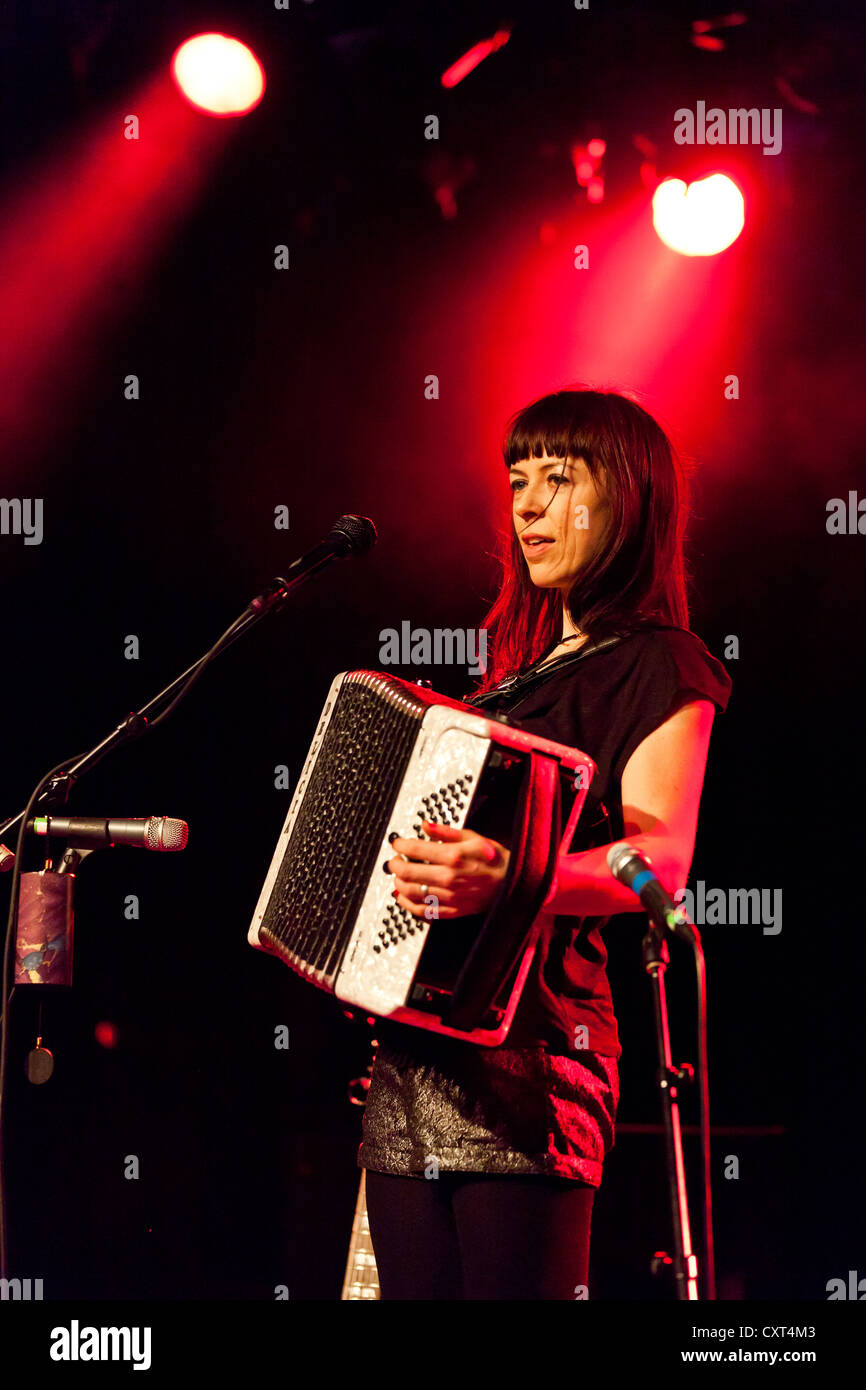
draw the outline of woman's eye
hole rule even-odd
[[[567,482],[567,475],[559,474],[552,474],[548,476],[548,481],[553,481],[558,484]],[[522,488],[525,484],[525,480],[515,479],[510,484],[510,488],[513,493]]]

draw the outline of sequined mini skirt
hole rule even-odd
[[[363,1118],[363,1140],[358,1153],[358,1167],[395,1175],[432,1177],[439,1171],[487,1172],[491,1174],[535,1174],[573,1178],[597,1188],[601,1182],[603,1161],[614,1144],[614,1124],[619,1095],[617,1059],[587,1051],[578,1057],[552,1053],[542,1046],[520,1049],[486,1048],[429,1034],[413,1038],[407,1051],[380,1040]]]

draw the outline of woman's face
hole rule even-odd
[[[552,458],[546,452],[542,458],[531,458],[516,463],[508,473],[513,496],[512,507],[514,525],[533,583],[540,588],[556,588],[566,593],[601,543],[608,523],[609,505],[603,494],[598,491],[583,458],[564,460]]]

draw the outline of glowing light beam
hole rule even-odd
[[[61,435],[87,394],[88,361],[106,326],[120,316],[145,288],[147,274],[173,230],[195,202],[232,128],[223,123],[202,122],[186,104],[178,102],[165,69],[145,87],[125,95],[123,107],[107,113],[96,127],[76,133],[27,172],[16,189],[6,189],[0,243],[0,451],[9,473]]]

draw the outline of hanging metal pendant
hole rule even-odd
[[[25,1069],[28,1080],[33,1084],[39,1085],[48,1081],[53,1074],[54,1066],[53,1054],[46,1048],[42,1046],[42,1036],[37,1038],[36,1046],[28,1053],[25,1063]]]

